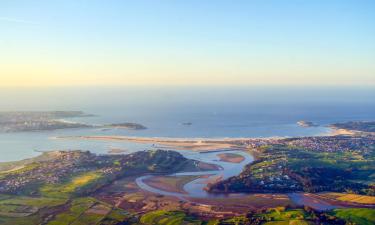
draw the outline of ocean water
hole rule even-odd
[[[134,122],[144,124],[149,129],[135,131],[116,129],[105,131],[98,129],[81,129],[17,133],[0,134],[0,161],[10,161],[23,159],[37,155],[41,151],[64,149],[77,149],[88,150],[98,153],[105,153],[111,148],[122,148],[130,152],[149,148],[153,146],[119,142],[64,140],[52,139],[56,136],[85,135],[118,135],[152,137],[193,137],[210,138],[233,137],[283,137],[321,135],[331,131],[326,126],[332,123],[356,120],[375,120],[375,89],[371,87],[280,87],[273,86],[257,87],[189,87],[185,86],[177,87],[164,86],[166,87],[74,87],[42,88],[0,88],[0,111],[30,110],[80,110],[97,116],[71,119],[76,121],[97,124],[102,124],[128,122]],[[302,128],[295,123],[299,120],[306,120],[318,123],[320,127]],[[182,125],[187,122],[193,123],[189,126]]]

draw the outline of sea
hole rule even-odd
[[[342,87],[332,86],[319,87],[315,86],[174,86],[120,86],[112,87],[77,86],[73,87],[12,87],[0,89],[0,111],[25,111],[76,110],[95,115],[90,117],[69,118],[68,120],[98,125],[128,122],[140,123],[148,128],[144,130],[109,129],[73,129],[12,133],[0,133],[0,162],[14,161],[32,157],[38,155],[44,151],[59,150],[88,150],[95,153],[104,154],[111,149],[120,149],[130,152],[155,148],[153,145],[119,142],[70,139],[58,139],[54,137],[65,136],[98,135],[119,135],[139,137],[200,138],[256,138],[308,136],[326,135],[332,130],[327,126],[333,123],[351,121],[368,121],[375,120],[375,88],[370,86],[355,87],[349,86]],[[310,121],[320,125],[316,127],[302,127],[296,124],[300,120]]]

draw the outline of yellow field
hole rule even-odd
[[[100,174],[93,172],[94,173],[89,173],[76,177],[67,185],[65,187],[63,190],[65,192],[72,192],[78,187],[84,186],[84,185],[89,183],[90,182],[99,178],[100,176]]]
[[[335,193],[329,193],[322,195],[324,196],[338,200],[342,201],[358,203],[365,204],[375,204],[375,198],[374,196],[370,196],[354,194]]]
[[[95,171],[91,171],[74,177],[69,181],[65,182],[61,184],[47,184],[41,187],[40,190],[41,194],[46,197],[63,198],[67,198],[76,191],[100,179],[102,175],[99,172]]]

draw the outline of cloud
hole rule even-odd
[[[0,22],[2,21],[7,22],[14,23],[18,23],[29,24],[36,25],[39,23],[32,21],[31,21],[20,19],[13,18],[7,17],[0,17]]]

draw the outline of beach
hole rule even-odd
[[[213,151],[237,148],[239,148],[235,142],[249,140],[245,138],[225,138],[221,139],[203,138],[155,138],[141,137],[119,136],[64,136],[62,137],[54,137],[57,139],[78,139],[87,140],[106,141],[131,142],[143,144],[151,144],[156,145],[163,148],[172,148],[175,150],[180,150],[203,151]]]

